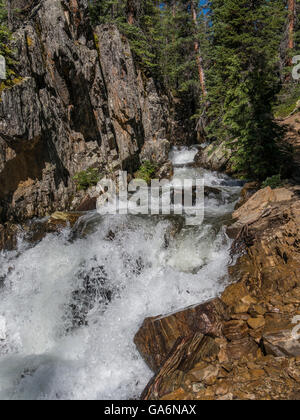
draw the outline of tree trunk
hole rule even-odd
[[[295,27],[296,7],[296,1],[294,0],[288,0],[289,21],[289,36],[288,49],[290,50],[294,49],[294,33]]]
[[[197,63],[199,78],[200,83],[203,96],[204,97],[208,96],[207,95],[206,85],[205,80],[205,75],[203,67],[203,62],[200,50],[199,42],[195,40],[194,45],[194,51],[195,49]],[[194,1],[191,1],[191,7],[193,20],[196,27],[198,26],[197,15],[196,7],[195,6]]]
[[[133,25],[134,23],[135,9],[134,0],[127,0],[127,20],[130,25]]]

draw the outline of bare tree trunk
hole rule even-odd
[[[197,63],[199,78],[200,83],[203,96],[204,97],[208,96],[207,95],[206,85],[205,80],[205,75],[203,67],[203,62],[200,50],[199,42],[195,40],[194,45],[194,51],[195,49]],[[194,1],[191,1],[191,7],[193,20],[196,27],[198,26],[197,15],[196,7],[195,6]]]
[[[294,0],[288,0],[289,21],[289,36],[288,49],[290,50],[294,49],[294,33],[295,27],[296,7],[296,1]]]
[[[134,4],[134,0],[127,0],[127,20],[130,25],[133,25],[134,23],[135,9]]]

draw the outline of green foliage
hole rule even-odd
[[[137,179],[141,179],[147,182],[148,186],[150,184],[152,179],[154,179],[158,168],[157,169],[157,165],[149,161],[144,161],[140,168],[135,175],[136,180]]]
[[[283,182],[280,174],[269,177],[262,183],[261,188],[271,187],[273,189],[279,188],[283,186]]]
[[[16,76],[14,69],[15,61],[13,57],[13,51],[10,45],[11,37],[11,33],[8,27],[7,14],[6,4],[4,0],[0,0],[0,55],[4,57],[6,61],[6,72],[7,80],[1,83],[2,89],[5,83],[5,86],[12,86],[12,81]]]
[[[75,175],[73,179],[76,183],[78,191],[82,190],[86,190],[91,187],[97,185],[101,178],[101,175],[98,169],[94,168],[89,168],[89,169],[82,171]]]
[[[210,105],[208,113],[211,122],[208,131],[210,138],[229,141],[236,138],[232,160],[233,169],[237,172],[254,179],[263,179],[279,171],[281,159],[280,155],[279,142],[283,134],[282,128],[277,125],[272,116],[272,108],[276,100],[276,96],[280,88],[277,63],[280,39],[284,13],[284,8],[281,1],[258,0],[254,2],[246,2],[242,0],[210,0],[212,26],[211,31],[211,48],[210,57],[212,64],[208,72],[208,88]]]
[[[155,72],[158,67],[158,52],[161,39],[158,31],[158,27],[156,23],[159,19],[159,8],[154,0],[144,0],[138,5],[136,5],[136,12],[134,24],[128,23],[127,16],[127,0],[94,0],[90,6],[90,14],[93,24],[113,23],[117,25],[120,31],[129,41],[132,52],[138,65],[146,72]]]
[[[291,114],[295,110],[297,103],[300,99],[300,84],[296,83],[291,83],[291,84],[284,86],[280,93],[278,99],[278,103],[274,107],[274,114],[276,118],[285,118]]]
[[[280,0],[257,0],[253,1],[237,0],[168,0],[161,2],[154,0],[93,0],[91,8],[91,16],[94,23],[114,23],[128,39],[136,62],[144,74],[154,76],[157,85],[165,87],[167,92],[176,99],[174,108],[181,122],[190,117],[198,121],[199,133],[207,136],[210,141],[226,142],[232,150],[231,164],[234,170],[243,177],[263,180],[275,173],[283,173],[284,159],[280,145],[284,132],[273,117],[275,109],[276,116],[285,116],[291,111],[299,96],[291,89],[288,95],[282,95],[279,102],[277,98],[290,69],[284,60],[296,52],[300,54],[300,26],[298,18],[295,33],[295,51],[287,51],[287,2]],[[201,70],[204,70],[207,95],[200,88]],[[297,0],[297,10],[300,11],[300,0]]]

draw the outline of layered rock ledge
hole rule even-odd
[[[206,400],[253,400],[300,399],[300,336],[298,332],[300,319],[300,188],[293,187],[274,190],[267,188],[256,193],[233,214],[234,222],[228,229],[228,233],[235,238],[232,249],[236,262],[228,269],[232,284],[228,286],[220,298],[170,315],[147,319],[135,337],[135,342],[142,356],[155,373],[142,395],[142,399],[155,400]]]

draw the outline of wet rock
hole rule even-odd
[[[202,382],[206,385],[211,385],[216,382],[219,373],[219,369],[218,366],[216,366],[210,365],[204,368],[197,367],[197,364],[189,373],[196,382]]]
[[[251,356],[257,356],[259,348],[258,344],[256,343],[254,339],[248,336],[244,337],[246,338],[236,339],[228,344],[226,351],[228,359],[229,360],[239,360],[244,357],[248,358]]]
[[[222,301],[227,305],[229,306],[233,306],[242,301],[242,299],[246,297],[249,293],[245,285],[241,282],[230,285],[226,288],[221,297]]]
[[[204,186],[204,192],[205,196],[209,196],[211,194],[218,196],[221,196],[222,194],[222,190],[218,188],[210,186],[206,186],[208,185]]]
[[[96,197],[92,197],[88,194],[87,194],[80,203],[76,210],[80,212],[83,212],[95,210],[97,205],[97,199]]]
[[[8,223],[4,224],[6,225],[0,225],[0,251],[3,250],[12,250],[16,248],[18,234],[22,232],[20,226]]]
[[[208,358],[215,359],[219,349],[214,340],[208,336],[204,337],[202,333],[198,333],[188,337],[178,339],[168,356],[168,357],[154,377],[147,386],[140,399],[151,400],[155,400],[173,392],[181,385],[185,383],[185,374],[202,360]],[[174,382],[174,373],[176,379]],[[193,381],[196,382],[197,378]],[[189,376],[193,376],[191,373]]]
[[[80,327],[84,325],[88,325],[88,315],[90,311],[96,307],[100,311],[104,312],[116,291],[109,287],[109,283],[107,274],[103,266],[97,266],[87,269],[84,265],[81,271],[77,275],[78,288],[72,293],[72,299],[70,306],[72,317],[72,326],[68,326],[67,330]]]
[[[162,179],[170,179],[173,177],[174,171],[173,165],[171,161],[168,161],[162,165],[158,170],[156,173],[156,177],[161,180]]]
[[[190,400],[191,398],[191,394],[188,394],[182,387],[171,393],[164,396],[161,400],[172,401],[179,401]]]
[[[199,333],[206,334],[215,337],[222,335],[222,320],[227,317],[227,312],[226,307],[219,299],[215,299],[206,303],[188,308],[182,311],[169,315],[146,319],[135,337],[134,341],[139,351],[152,370],[156,372],[160,367],[179,338],[186,337],[192,334]]]
[[[56,212],[52,214],[47,223],[47,227],[46,228],[48,232],[50,232],[54,231],[55,232],[60,230],[63,228],[68,227],[68,226],[72,228],[76,223],[78,220],[82,215],[82,213],[70,212]]]
[[[265,189],[252,196],[245,205],[238,210],[239,233],[233,246],[233,253],[243,253],[229,269],[229,273],[234,284],[227,287],[221,297],[222,302],[226,305],[226,316],[219,322],[222,326],[222,334],[216,337],[205,335],[202,339],[209,338],[217,348],[208,355],[195,351],[188,339],[182,339],[167,356],[163,365],[146,389],[145,398],[155,399],[176,397],[178,391],[181,397],[197,400],[216,400],[220,399],[239,400],[291,400],[300,398],[299,386],[300,380],[299,330],[297,324],[300,314],[300,279],[299,275],[300,257],[300,200],[297,187],[275,190]],[[182,367],[182,356],[176,363],[178,354],[184,354],[189,363]]]

